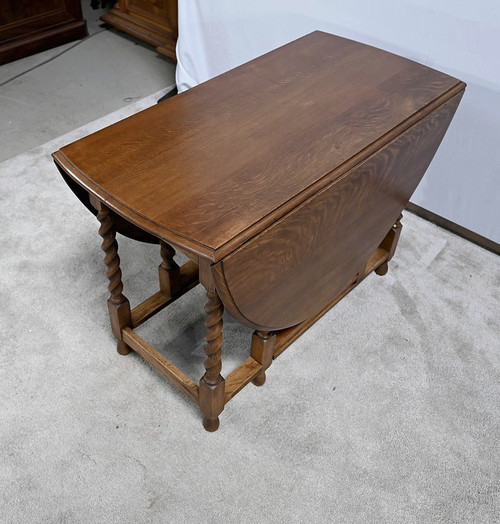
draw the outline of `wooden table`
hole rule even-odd
[[[98,216],[109,281],[109,311],[120,354],[135,350],[200,406],[207,431],[216,431],[224,405],[249,382],[262,386],[266,370],[277,355],[372,271],[384,275],[395,249],[401,229],[401,213],[428,166],[441,141],[465,90],[464,82],[379,49],[317,31],[194,88],[65,147],[52,155],[61,173],[81,201]],[[135,328],[200,282],[206,289],[206,371],[198,385],[134,332]],[[117,231],[141,241],[160,243],[159,292],[132,309],[124,295],[115,235]],[[223,306],[240,322],[254,329],[249,358],[226,378],[221,377],[222,318]],[[173,259],[176,249],[187,255],[191,261],[179,268]]]

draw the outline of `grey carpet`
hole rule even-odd
[[[136,355],[118,356],[108,323],[106,281],[96,221],[65,186],[48,154],[66,143],[124,115],[118,113],[1,164],[1,216],[0,521],[4,523],[134,523],[287,522],[380,523],[491,523],[500,521],[500,343],[500,258],[407,213],[399,248],[386,277],[370,276],[275,361],[263,388],[248,386],[226,406],[218,433],[205,433],[197,408]],[[143,336],[160,348],[197,381],[203,370],[203,292],[200,286],[140,329]],[[127,294],[134,304],[156,290],[157,248],[119,239]],[[250,332],[226,317],[225,374],[247,356]]]

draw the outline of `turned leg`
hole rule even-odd
[[[160,289],[161,291],[171,297],[175,295],[179,292],[181,287],[180,274],[180,268],[174,260],[175,250],[170,245],[163,241],[160,241],[160,252],[162,261],[158,268],[159,275]]]
[[[265,383],[266,377],[266,369],[271,365],[276,338],[276,334],[269,332],[255,331],[252,337],[251,352],[251,357],[263,366],[258,375],[252,380],[252,383],[257,386],[261,386]]]
[[[392,258],[395,252],[402,228],[401,219],[402,221],[403,216],[401,213],[393,226],[380,245],[380,247],[384,249],[389,252],[387,260],[374,270],[376,274],[382,276],[386,274],[388,270],[388,263]]]
[[[103,240],[101,247],[105,254],[105,263],[107,267],[107,271],[106,275],[109,280],[108,288],[110,295],[108,302],[108,308],[113,332],[118,341],[117,349],[120,354],[124,355],[129,353],[130,349],[122,340],[121,329],[131,325],[131,318],[130,305],[128,300],[122,293],[123,289],[122,276],[114,226],[111,211],[105,206],[99,203],[97,217],[100,223],[99,233]]]
[[[208,300],[205,309],[207,316],[205,323],[207,329],[207,333],[205,337],[206,344],[205,351],[207,357],[204,363],[206,371],[199,384],[199,402],[200,408],[204,416],[203,420],[203,424],[206,430],[212,432],[217,430],[219,426],[219,415],[222,411],[224,407],[225,395],[225,384],[224,379],[221,375],[222,364],[221,359],[222,336],[223,320],[222,322],[223,306],[216,292],[207,291]]]

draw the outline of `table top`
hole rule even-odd
[[[54,159],[67,173],[120,214],[158,237],[215,261],[219,260],[396,137],[465,87],[459,80],[383,50],[321,32],[314,32],[200,85],[67,146],[54,154]]]

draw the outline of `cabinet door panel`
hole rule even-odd
[[[168,26],[174,29],[177,27],[177,2],[169,0],[127,0],[127,7],[128,11],[151,21],[158,23],[163,26]]]
[[[0,64],[74,40],[86,36],[86,24],[82,17],[80,0],[7,0],[0,2]]]

